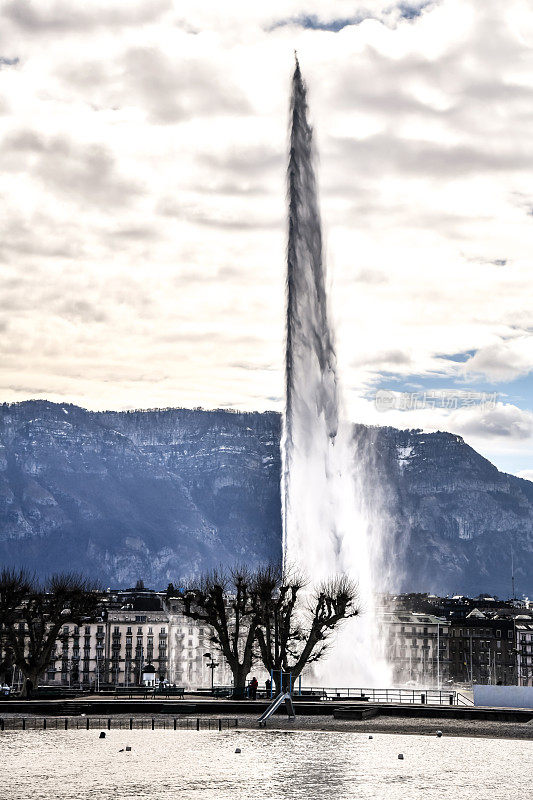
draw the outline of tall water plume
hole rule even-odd
[[[307,121],[306,89],[297,60],[292,83],[290,149],[288,172],[289,228],[288,234],[286,362],[286,404],[282,445],[283,548],[285,563],[302,565],[313,584],[343,571],[358,581],[362,615],[349,622],[338,632],[336,646],[316,677],[337,685],[376,685],[388,680],[388,671],[379,651],[372,587],[370,523],[364,508],[364,447],[357,447],[352,426],[346,422],[342,406],[333,331],[329,317],[322,247],[321,225],[313,160],[312,130]]]

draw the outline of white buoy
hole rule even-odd
[[[236,748],[235,753],[239,754],[241,753],[241,749],[240,748]]]
[[[398,760],[403,760],[404,759],[404,755],[402,753],[398,754]]]

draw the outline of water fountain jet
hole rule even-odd
[[[353,427],[346,420],[342,404],[333,331],[329,317],[322,243],[322,233],[313,157],[312,130],[308,122],[306,89],[297,57],[292,83],[290,143],[288,182],[287,314],[286,323],[286,398],[282,442],[283,549],[285,565],[303,565],[313,585],[341,572],[358,581],[362,615],[346,623],[338,634],[335,650],[320,670],[322,679],[338,685],[377,685],[389,680],[387,665],[380,653],[380,644],[374,612],[369,526],[364,507],[364,477],[361,473],[361,463],[356,463]]]

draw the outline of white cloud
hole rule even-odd
[[[139,26],[153,21],[160,17],[164,11],[168,11],[172,6],[172,0],[153,0],[149,3],[138,0],[129,0],[127,4],[113,0],[102,2],[93,0],[84,7],[71,0],[8,0],[2,4],[2,11],[5,18],[24,31],[41,34],[47,32],[57,33],[75,31],[90,33],[99,28],[112,28],[128,26]]]
[[[529,335],[506,341],[501,341],[480,349],[464,363],[463,371],[466,377],[472,376],[484,378],[494,382],[510,381],[520,376],[525,375],[533,370],[533,337]]]
[[[309,84],[311,112],[316,131],[323,216],[340,363],[352,417],[409,426],[451,426],[450,414],[425,411],[379,415],[364,398],[384,370],[400,375],[455,377],[462,366],[442,356],[475,351],[465,368],[471,376],[497,381],[525,375],[531,365],[529,296],[533,245],[533,182],[530,37],[533,26],[528,0],[446,0],[428,5],[418,17],[402,19],[401,2],[337,0],[334,15],[327,0],[274,0],[266,5],[242,0],[96,2],[81,4],[75,0],[0,0],[0,19],[4,33],[0,77],[0,138],[2,142],[0,272],[3,294],[1,395],[18,400],[39,393],[89,406],[230,405],[246,408],[281,407],[283,372],[286,135],[289,81],[295,47]],[[459,416],[452,422],[478,443],[512,441],[525,447],[528,420],[516,410],[480,418]],[[331,28],[336,21],[355,20],[337,33],[300,24],[306,14]],[[271,28],[276,22],[298,19],[298,24]]]
[[[517,477],[519,477],[526,480],[533,481],[533,469],[524,469],[526,470],[521,470],[516,473]]]
[[[502,438],[513,440],[531,440],[533,436],[533,413],[521,409],[511,404],[498,403],[492,408],[486,408],[482,405],[472,408],[462,410],[451,415],[449,424],[451,430],[467,437],[472,436],[485,439]]]

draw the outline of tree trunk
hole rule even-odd
[[[32,672],[24,672],[24,681],[21,694],[23,698],[28,698],[28,689],[27,684],[30,680],[32,684],[31,694],[34,693],[38,686],[38,681],[41,674],[40,672],[30,671]]]
[[[243,666],[239,664],[232,670],[234,682],[233,699],[245,699],[246,693],[246,680],[249,670],[246,670]]]

